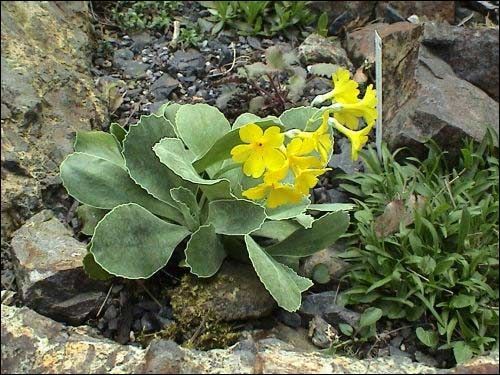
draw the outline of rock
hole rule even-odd
[[[1,357],[2,373],[101,373],[140,373],[144,363],[145,353],[142,349],[131,346],[124,346],[98,336],[96,331],[86,326],[78,327],[67,327],[48,318],[40,315],[25,307],[19,308],[2,305],[1,312],[1,340],[2,344]]]
[[[383,115],[384,129],[383,136],[391,149],[406,146],[413,149],[416,154],[424,155],[426,150],[422,144],[432,139],[452,154],[461,148],[463,136],[470,136],[477,140],[481,140],[486,132],[486,125],[492,126],[498,133],[498,104],[485,93],[471,84],[457,77],[450,66],[433,54],[424,46],[420,46],[420,41],[423,37],[423,26],[406,23],[396,23],[389,25],[379,24],[371,25],[348,35],[347,42],[347,49],[353,60],[358,63],[366,58],[370,62],[374,62],[373,30],[378,30],[383,40],[383,72],[384,82],[383,89],[384,105]]]
[[[301,317],[298,313],[294,312],[289,312],[280,308],[277,313],[277,317],[281,322],[290,327],[296,328],[301,326],[302,325],[302,321]]]
[[[82,261],[87,251],[85,245],[72,237],[72,232],[68,229],[48,210],[44,210],[27,221],[25,225],[15,232],[12,239],[12,251],[16,274],[16,279],[21,297],[26,304],[38,312],[54,319],[76,325],[83,323],[90,315],[96,313],[105,296],[107,284],[91,280],[84,272],[82,266]]]
[[[157,101],[167,100],[171,92],[177,88],[180,84],[178,80],[174,78],[167,74],[164,74],[160,77],[151,85],[150,90],[154,97],[156,102]]]
[[[346,41],[346,49],[352,61],[358,66],[362,65],[365,60],[372,65],[373,73],[375,60],[374,41],[374,31],[377,31],[382,39],[383,47],[382,65],[383,87],[383,119],[384,123],[391,120],[401,105],[409,100],[416,88],[416,83],[413,79],[414,73],[416,67],[420,41],[423,31],[422,26],[404,22],[399,22],[392,24],[373,24],[348,34]]]
[[[310,321],[308,334],[311,339],[314,345],[322,349],[329,348],[338,337],[338,334],[335,329],[322,318],[319,316],[314,316],[314,318]]]
[[[121,49],[115,50],[113,56],[113,65],[121,68],[124,61],[132,60],[134,57],[134,52],[131,50],[127,48],[123,48]]]
[[[19,167],[18,171],[9,170],[2,165],[1,204],[1,225],[2,239],[8,242],[13,231],[21,226],[24,221],[42,208],[53,204],[59,207],[66,196],[61,183],[56,177],[59,172],[59,165],[69,152],[73,152],[74,135],[76,131],[86,131],[99,127],[108,121],[107,110],[99,98],[90,73],[92,50],[87,33],[91,28],[87,2],[78,1],[65,3],[43,2],[34,3],[10,2],[1,4],[2,34],[1,79],[2,113],[2,135],[1,139],[2,161],[7,153],[12,153]],[[61,199],[46,202],[47,188],[55,195],[61,194]]]
[[[335,304],[334,302],[336,294],[336,291],[328,291],[315,294],[311,294],[304,297],[299,312],[305,320],[310,320],[316,316],[322,317],[325,321],[334,326],[336,326],[340,323],[346,323],[354,327],[356,326],[360,318],[360,314]]]
[[[352,69],[353,68],[352,64],[347,56],[346,52],[342,47],[340,41],[336,39],[328,39],[317,34],[310,34],[298,48],[299,53],[299,57],[303,63],[307,64],[322,63],[328,63],[335,64],[348,69]]]
[[[298,327],[292,328],[283,324],[279,324],[274,327],[267,333],[268,337],[275,338],[284,342],[288,344],[296,351],[314,352],[318,350],[317,347],[312,344],[308,337],[308,330],[302,327]]]
[[[16,293],[14,291],[10,290],[2,290],[1,293],[1,303],[7,305],[13,305],[15,300]]]
[[[21,308],[2,305],[1,312],[1,357],[2,373],[135,373],[139,374],[156,373],[350,373],[372,373],[376,374],[399,373],[498,373],[499,354],[497,350],[486,356],[478,357],[453,369],[439,369],[412,362],[410,358],[390,357],[367,359],[363,360],[336,355],[330,356],[317,352],[308,352],[294,349],[293,345],[277,339],[267,339],[245,345],[237,344],[230,348],[201,351],[183,348],[172,341],[154,339],[146,350],[130,345],[124,346],[98,336],[96,331],[88,327],[66,327],[25,307]]]
[[[129,60],[123,60],[123,62],[121,66],[123,73],[133,79],[139,79],[144,78],[149,67],[149,65],[139,61]]]
[[[469,28],[453,26],[436,22],[428,22],[424,24],[424,34],[422,43],[429,48],[431,52],[443,60],[450,65],[457,77],[461,78],[480,88],[497,101],[499,100],[499,35],[498,28]]]
[[[435,56],[422,46],[418,58],[419,62],[415,72],[416,88],[411,99],[400,107],[392,120],[384,121],[384,138],[392,149],[407,146],[413,149],[416,154],[425,155],[426,149],[422,144],[432,139],[444,149],[449,151],[450,156],[456,155],[462,146],[464,137],[469,136],[479,141],[483,139],[486,131],[486,126],[491,126],[498,135],[499,128],[499,104],[484,92],[466,81],[458,78],[453,72],[450,66]]]
[[[351,146],[349,140],[344,137],[340,137],[336,142],[340,149],[340,153],[334,153],[331,158],[328,164],[329,167],[341,169],[344,173],[348,174],[352,174],[358,172],[362,169],[362,161],[360,158],[357,160],[352,160],[351,153]]]
[[[134,53],[139,54],[140,54],[145,47],[151,44],[152,44],[153,39],[150,33],[146,32],[142,32],[137,34],[131,35],[131,38],[133,42],[132,46],[130,48]]]
[[[396,12],[401,18],[406,19],[412,15],[416,15],[420,17],[424,17],[429,20],[438,20],[445,21],[451,24],[455,21],[455,1],[378,1],[375,9],[377,18],[386,18],[388,10],[386,9],[392,9],[388,12]]]
[[[174,53],[172,58],[170,62],[170,69],[174,74],[179,72],[186,76],[190,76],[195,75],[199,76],[204,73],[205,65],[205,60],[203,56],[199,51],[193,49],[189,49],[185,51],[179,50]]]
[[[345,251],[345,247],[340,243],[336,243],[336,244],[320,251],[306,258],[301,265],[300,270],[300,274],[308,278],[314,278],[315,269],[318,265],[322,265],[326,266],[330,280],[339,279],[346,271],[349,265],[338,256],[341,252]]]
[[[217,320],[226,322],[238,320],[258,319],[269,315],[276,308],[276,303],[260,281],[254,270],[250,265],[226,260],[216,275],[208,279],[201,279],[189,274],[184,277],[180,286],[172,291],[171,302],[175,318],[181,316],[185,319],[189,317],[198,318],[212,314]]]
[[[311,1],[310,3],[312,7],[322,12],[326,12],[328,14],[329,26],[329,35],[336,35],[347,29],[359,27],[365,24],[372,16],[376,3],[372,1]]]
[[[458,24],[464,20],[470,20],[466,22],[484,24],[485,22],[485,18],[482,14],[478,12],[459,5],[457,3],[455,11],[455,23]]]

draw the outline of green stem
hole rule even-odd
[[[233,169],[240,167],[242,165],[235,163],[228,165],[217,172],[215,174],[213,177],[214,180],[226,172]]]

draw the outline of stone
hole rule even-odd
[[[245,345],[241,342],[229,348],[206,351],[193,350],[181,347],[172,341],[156,339],[145,349],[129,345],[121,345],[99,336],[95,330],[88,327],[67,327],[24,307],[20,308],[11,306],[1,305],[1,359],[2,373],[134,373],[138,374],[159,373],[331,373],[371,373],[376,374],[399,373],[498,373],[499,351],[492,351],[491,355],[478,357],[452,369],[439,369],[420,364],[403,357],[389,357],[366,359],[353,358],[337,355],[333,356],[314,351],[295,349],[293,345],[278,339],[266,339]]]
[[[450,157],[456,156],[463,144],[463,140],[467,136],[479,141],[483,139],[486,132],[486,126],[490,126],[498,135],[499,129],[499,103],[490,97],[483,91],[468,82],[457,77],[450,66],[422,46],[418,58],[418,64],[415,73],[416,88],[411,98],[398,109],[394,117],[384,122],[384,138],[392,150],[406,145],[416,154],[422,156],[427,152],[423,144],[432,138],[443,149],[449,151]]]
[[[295,351],[302,352],[314,352],[319,349],[314,345],[313,345],[308,337],[308,330],[302,327],[297,327],[293,328],[289,326],[282,324],[278,324],[268,332],[266,334],[268,338],[274,338],[282,341],[290,345]]]
[[[335,327],[340,323],[345,323],[355,327],[359,321],[360,315],[359,313],[353,311],[337,305],[335,303],[336,291],[328,291],[304,296],[299,312],[303,318],[309,321],[316,316],[319,316],[327,322]]]
[[[143,366],[145,355],[145,351],[137,347],[120,345],[110,340],[99,337],[96,331],[86,326],[78,327],[67,327],[46,317],[40,315],[26,307],[19,308],[2,305],[1,312],[1,361],[2,373],[101,373],[140,373]]]
[[[489,28],[485,27],[477,28],[470,28],[451,26],[443,23],[433,22],[426,22],[424,25],[424,33],[422,42],[433,54],[442,59],[451,66],[456,76],[467,81],[480,88],[497,101],[499,100],[499,35],[498,28]]]
[[[378,1],[375,9],[377,18],[385,18],[388,8],[400,15],[404,19],[408,19],[410,16],[415,15],[431,20],[438,20],[447,22],[451,24],[455,22],[455,1]]]
[[[139,54],[141,53],[144,48],[152,43],[153,39],[150,33],[148,32],[142,32],[135,34],[131,35],[131,38],[133,42],[132,46],[130,48],[134,53]]]
[[[353,68],[352,64],[347,56],[346,51],[343,49],[339,40],[331,38],[326,38],[317,34],[310,34],[298,48],[299,53],[299,57],[303,63],[307,64],[322,63],[328,63],[335,64],[348,69],[352,69]]]
[[[151,85],[150,90],[154,97],[156,102],[157,101],[167,100],[172,91],[179,87],[180,82],[176,79],[167,74],[164,74],[160,77]]]
[[[251,265],[226,260],[217,274],[208,279],[198,278],[190,274],[185,276],[180,286],[174,289],[171,294],[171,303],[175,317],[182,316],[184,320],[189,317],[198,318],[212,313],[217,320],[225,322],[240,320],[257,319],[270,315],[276,306],[276,302],[262,284]]]
[[[176,51],[173,55],[170,64],[169,69],[175,74],[179,72],[186,76],[190,76],[195,75],[199,76],[204,73],[205,65],[205,59],[202,54],[198,51],[194,49],[187,49],[186,51],[180,50]]]
[[[416,156],[424,156],[427,150],[422,144],[432,139],[445,150],[451,152],[450,157],[462,147],[462,140],[466,135],[481,141],[486,131],[486,126],[492,126],[498,133],[498,103],[484,92],[468,82],[457,77],[451,66],[436,56],[426,47],[419,43],[424,37],[424,26],[401,22],[389,25],[385,24],[374,24],[349,34],[347,38],[347,50],[355,64],[365,60],[374,63],[373,31],[377,29],[383,40],[383,75],[384,79],[383,92],[384,104],[383,108],[384,138],[390,148],[409,147]]]
[[[337,169],[341,169],[344,173],[348,174],[352,174],[358,172],[362,169],[362,161],[360,157],[358,160],[352,160],[351,153],[351,146],[349,140],[344,137],[342,137],[335,141],[340,149],[340,153],[334,153],[331,158],[328,164],[329,167]]]
[[[281,322],[290,327],[297,328],[301,326],[302,324],[302,320],[300,314],[299,314],[295,312],[290,312],[280,308],[277,313],[277,317]]]
[[[90,69],[92,52],[91,41],[88,33],[92,27],[87,2],[77,1],[64,3],[46,2],[29,3],[23,2],[1,3],[2,40],[1,69],[2,135],[1,140],[2,164],[6,153],[12,153],[20,169],[13,171],[2,167],[1,202],[1,237],[8,243],[14,230],[20,227],[24,221],[40,210],[43,206],[53,208],[60,207],[64,204],[70,205],[60,180],[54,179],[59,174],[59,165],[68,153],[72,152],[75,132],[99,128],[109,120],[106,107],[100,99],[94,84]],[[54,195],[59,195],[61,199],[46,201],[47,188]]]
[[[86,246],[72,237],[72,232],[67,228],[47,209],[34,216],[12,235],[12,251],[19,293],[24,302],[38,312],[54,319],[76,325],[82,324],[90,316],[96,313],[105,297],[106,283],[91,280],[84,272],[82,266],[82,261],[87,252]]]
[[[335,329],[322,318],[319,316],[314,316],[312,320],[310,321],[308,334],[311,339],[312,343],[316,346],[322,349],[329,348],[338,337],[338,334]]]
[[[140,79],[144,78],[149,67],[149,65],[139,61],[129,60],[123,60],[123,65],[122,63],[121,68],[124,74],[130,76],[130,78],[135,79]]]
[[[308,257],[301,263],[300,270],[300,274],[308,278],[313,278],[315,268],[321,264],[327,267],[330,280],[337,280],[345,273],[348,268],[349,264],[340,258],[339,254],[346,250],[344,245],[337,243]]]
[[[364,25],[372,16],[376,3],[372,1],[311,1],[310,3],[311,7],[316,9],[321,12],[327,12],[329,23],[328,29],[330,35],[337,35],[344,31]]]

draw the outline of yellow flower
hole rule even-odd
[[[283,164],[285,160],[285,156],[278,150],[282,145],[284,140],[284,134],[280,133],[280,128],[276,126],[269,127],[264,133],[257,124],[248,124],[239,129],[240,139],[246,144],[234,146],[231,151],[232,159],[238,163],[244,163],[243,168],[244,174],[256,178],[260,177],[266,169],[271,170],[279,169]]]
[[[313,149],[318,151],[321,157],[321,162],[324,163],[328,162],[329,154],[332,148],[332,140],[330,134],[328,130],[328,122],[329,114],[327,110],[322,115],[323,119],[322,123],[316,131],[312,132],[299,132],[297,136],[303,139],[303,145],[304,149]]]
[[[358,100],[359,91],[358,88],[358,83],[350,78],[350,72],[346,69],[340,67],[332,76],[332,81],[334,88],[331,94],[335,102],[342,103],[356,103]]]
[[[362,129],[357,131],[352,130],[345,127],[336,120],[334,118],[334,127],[340,132],[350,139],[351,147],[351,156],[352,160],[357,160],[359,151],[364,147],[368,140],[368,135],[374,126],[374,122]]]
[[[286,158],[284,165],[279,170],[284,170],[282,179],[285,177],[289,169],[292,169],[295,176],[298,176],[302,171],[313,167],[318,168],[324,166],[320,159],[309,154],[314,150],[312,142],[306,142],[299,138],[293,138],[284,151]]]
[[[369,126],[373,125],[377,117],[376,104],[377,106],[376,92],[371,84],[367,88],[363,99],[353,103],[341,103],[343,108],[339,111],[334,113],[334,117],[337,121],[353,130],[357,130],[359,125],[359,118],[363,117],[365,123]]]
[[[296,190],[294,186],[277,182],[284,177],[280,171],[270,172],[267,173],[264,178],[264,182],[252,188],[246,190],[242,192],[242,195],[252,200],[260,200],[267,197],[266,204],[269,208],[275,208],[284,204],[297,203],[302,199],[303,195]]]
[[[318,180],[318,176],[323,174],[331,168],[323,168],[321,169],[310,169],[302,171],[296,178],[295,183],[295,189],[302,194],[305,195],[309,194],[309,190],[317,184]]]

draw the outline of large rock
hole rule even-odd
[[[107,284],[91,280],[82,269],[82,261],[87,251],[85,245],[72,237],[72,232],[68,229],[48,210],[44,210],[33,217],[14,233],[12,240],[12,251],[19,292],[24,302],[38,312],[54,319],[76,325],[82,324],[90,315],[96,313],[104,299]]]
[[[1,314],[1,361],[2,373],[149,373],[284,373],[372,373],[377,374],[398,373],[477,373],[483,372],[498,373],[498,351],[484,357],[479,357],[452,370],[438,369],[417,363],[403,357],[384,357],[362,360],[337,355],[333,356],[317,352],[306,352],[277,339],[266,339],[255,342],[251,340],[240,342],[230,348],[205,351],[192,350],[183,348],[171,341],[154,340],[147,349],[122,345],[98,336],[95,331],[87,327],[66,327],[28,309],[2,305]]]
[[[457,76],[449,65],[420,44],[423,34],[423,26],[401,22],[389,25],[385,24],[374,24],[349,34],[347,40],[347,49],[353,61],[359,64],[363,61],[374,62],[374,30],[378,30],[383,42],[383,108],[384,138],[391,148],[406,146],[413,148],[416,153],[424,153],[424,148],[422,144],[431,139],[435,140],[440,146],[452,152],[460,149],[463,137],[467,135],[479,140],[483,139],[488,124],[498,131],[498,102],[490,98],[485,92]]]
[[[298,48],[300,58],[305,64],[324,63],[329,63],[341,66],[352,70],[353,66],[347,56],[346,52],[341,45],[340,40],[331,38],[326,38],[317,34],[310,34]]]
[[[442,59],[450,65],[455,73],[458,77],[464,79],[483,90],[498,102],[499,98],[499,32],[498,27],[494,28],[470,28],[451,26],[443,23],[433,22],[428,22],[424,24],[424,35],[422,43],[428,47],[434,54]]]
[[[2,305],[1,314],[1,340],[2,344],[1,357],[2,374],[17,373],[122,373],[141,372],[145,355],[144,350],[131,346],[124,346],[98,336],[96,332],[88,327],[67,327],[41,315],[25,307],[19,308]]]
[[[451,24],[455,19],[455,1],[378,1],[376,9],[376,18],[383,18],[386,20],[398,20],[398,18],[405,19],[413,15],[430,20],[436,20],[445,21]]]
[[[1,58],[2,133],[1,142],[2,151],[1,218],[2,241],[8,241],[12,232],[42,207],[56,205],[64,191],[57,175],[60,163],[72,149],[75,131],[97,129],[107,118],[107,112],[97,95],[90,72],[92,51],[88,34],[90,23],[87,1],[66,2],[20,2],[1,2],[2,47]]]

